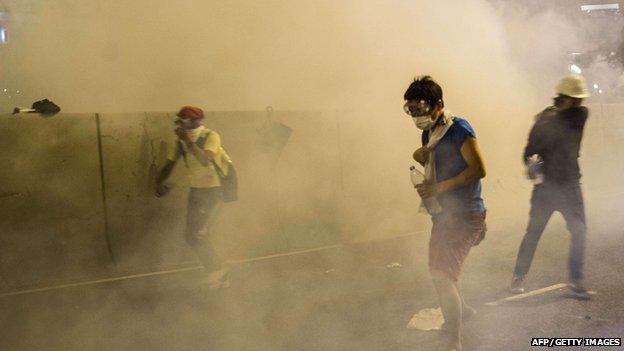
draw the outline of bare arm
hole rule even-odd
[[[438,187],[437,192],[440,193],[447,192],[475,181],[486,176],[485,166],[475,137],[467,137],[460,150],[462,156],[467,164],[467,168],[462,172],[456,176],[447,180],[438,183]]]
[[[467,165],[466,169],[456,176],[447,180],[434,184],[429,184],[425,183],[416,185],[416,188],[419,194],[422,198],[426,198],[434,196],[441,193],[447,192],[477,180],[485,177],[486,173],[484,164],[476,139],[472,137],[467,137],[460,150],[462,156]]]
[[[429,159],[429,155],[430,151],[427,147],[428,146],[422,146],[422,147],[414,151],[413,156],[414,160],[416,161],[423,166],[424,166],[428,159]]]
[[[167,194],[169,190],[167,186],[163,184],[169,177],[176,163],[176,161],[171,160],[167,160],[165,164],[162,168],[157,176],[156,181],[156,188],[155,190],[156,196],[161,197]]]
[[[174,167],[176,162],[171,160],[167,160],[165,164],[161,169],[156,179],[156,181],[157,185],[163,184],[162,183],[166,180],[167,180],[171,173]]]

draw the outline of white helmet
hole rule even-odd
[[[586,98],[590,96],[585,83],[585,79],[579,75],[570,75],[565,77],[559,82],[555,88],[555,92],[558,94],[565,95],[574,98]]]

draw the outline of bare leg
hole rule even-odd
[[[454,283],[457,290],[461,300],[462,310],[462,320],[465,321],[477,314],[476,310],[465,302],[462,292],[461,285],[462,284],[458,281]]]
[[[444,272],[436,270],[431,270],[432,279],[438,295],[442,312],[445,320],[450,340],[449,350],[462,351],[461,341],[462,319],[462,299],[457,288],[456,283]]]
[[[461,287],[461,283],[458,281],[454,283],[460,297],[461,302],[462,316],[462,322],[463,322],[467,321],[473,317],[477,314],[477,311],[472,307],[466,303],[463,296]],[[447,331],[448,330],[448,326],[446,322],[445,321],[441,327],[442,332],[443,331]]]

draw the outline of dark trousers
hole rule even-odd
[[[528,272],[539,240],[546,226],[554,211],[559,211],[563,216],[571,236],[571,242],[569,260],[570,279],[574,282],[581,282],[583,278],[583,263],[585,246],[586,228],[584,205],[581,188],[579,182],[570,182],[572,183],[558,184],[544,183],[534,186],[531,201],[530,219],[518,253],[514,275],[524,277]]]
[[[194,250],[200,261],[205,268],[210,271],[221,268],[222,261],[217,254],[210,239],[211,235],[211,229],[214,227],[222,201],[221,198],[221,187],[214,187],[212,188],[190,188],[188,196],[186,229],[185,234],[185,238],[187,242]]]

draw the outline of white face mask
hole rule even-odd
[[[200,124],[196,122],[189,119],[177,118],[174,122],[176,125],[184,129],[189,130],[193,130],[201,126]]]
[[[422,130],[428,130],[432,128],[435,124],[435,121],[431,119],[430,115],[427,115],[423,116],[413,117],[412,119],[416,127]]]

